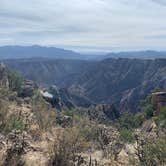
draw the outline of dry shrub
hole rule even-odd
[[[15,113],[17,112],[11,112],[10,114],[9,110],[9,106],[8,108],[9,103],[7,101],[1,100],[0,101],[0,129],[2,132],[6,134],[12,131],[13,130],[18,130],[22,131],[25,130],[25,125],[23,120],[19,112]]]
[[[50,158],[49,166],[72,166],[77,161],[77,157],[78,153],[79,153],[89,148],[89,143],[81,136],[79,131],[78,128],[74,127],[65,129],[63,133],[58,135],[56,140],[55,141]]]
[[[41,139],[42,132],[39,127],[38,125],[32,124],[29,129],[29,133],[30,133],[34,141],[40,141]]]
[[[48,130],[55,124],[55,120],[56,114],[54,110],[52,110],[52,109],[48,103],[43,99],[39,92],[36,92],[36,93],[32,99],[32,108],[35,116],[36,122],[38,125],[40,129],[40,130],[44,130],[44,131]]]
[[[152,165],[153,166],[162,166],[166,165],[166,137],[165,135],[161,137],[160,137],[155,140],[155,139],[152,140],[146,139],[136,142],[138,143],[138,147],[136,149],[136,154],[138,158],[138,164],[142,166]]]
[[[8,103],[6,101],[0,100],[0,129],[1,131],[4,130],[5,127],[7,123],[7,119],[8,109]]]
[[[73,125],[74,127],[75,125],[78,129],[80,133],[80,135],[86,139],[86,141],[91,142],[95,142],[97,141],[98,131],[99,128],[97,123],[93,121],[89,120],[89,118],[87,117],[81,116],[83,117],[78,116],[74,116]]]
[[[50,110],[46,110],[48,111],[42,109],[41,110],[37,110],[35,113],[36,121],[39,127],[39,129],[46,131],[51,129],[51,127],[53,127],[55,123],[55,112]]]

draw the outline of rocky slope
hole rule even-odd
[[[140,114],[119,117],[119,114],[116,118],[120,118],[117,122],[117,124],[112,124],[112,121],[105,124],[103,118],[115,115],[116,111],[111,106],[103,105],[96,107],[89,108],[89,110],[83,111],[86,114],[84,115],[81,110],[71,110],[59,111],[55,108],[53,108],[41,94],[41,89],[31,81],[24,81],[18,86],[19,77],[15,74],[11,76],[11,71],[7,70],[4,65],[0,65],[0,149],[0,165],[5,166],[30,166],[34,165],[41,166],[103,166],[103,165],[107,166],[114,165],[119,166],[148,165],[163,166],[166,162],[164,157],[165,151],[165,137],[166,133],[165,128],[165,104],[156,118],[152,116],[148,119],[146,119],[144,113]],[[141,121],[143,122],[134,128],[132,124],[136,124]],[[99,120],[94,115],[97,111],[98,113]],[[113,111],[109,111],[111,107]]]

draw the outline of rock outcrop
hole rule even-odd
[[[41,90],[40,92],[44,99],[48,102],[55,108],[59,110],[65,110],[74,108],[75,106],[72,101],[71,97],[68,93],[67,90],[63,89],[59,89],[54,85],[55,86],[51,86],[48,90]]]
[[[37,85],[37,84],[30,80],[24,80],[24,84],[22,85],[21,90],[19,94],[19,96],[24,98],[27,97],[32,97],[34,94],[35,88],[36,90],[38,86]]]
[[[162,107],[166,106],[166,92],[155,92],[157,93],[152,93],[152,103],[154,104],[156,111],[155,110],[155,115],[159,115]]]

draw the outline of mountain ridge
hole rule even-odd
[[[69,59],[88,60],[101,60],[109,58],[134,58],[147,59],[162,58],[166,58],[166,51],[156,51],[152,50],[138,51],[115,52],[105,53],[95,54],[97,53],[91,53],[87,54],[81,53],[74,51],[71,50],[54,47],[42,46],[38,45],[26,46],[12,46],[8,45],[10,46],[1,46],[0,49],[0,59],[11,59],[30,58],[42,58],[61,59]]]

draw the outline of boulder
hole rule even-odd
[[[60,89],[59,89],[54,85],[55,86],[51,86],[48,90],[41,90],[40,92],[44,99],[49,103],[55,108],[59,110],[62,110],[71,109],[75,107],[73,103],[72,103],[68,94],[67,91]]]
[[[72,118],[68,116],[60,115],[59,114],[56,118],[56,123],[62,126],[62,127],[66,127],[72,124]]]
[[[24,98],[27,97],[32,97],[34,94],[34,90],[38,87],[37,84],[36,85],[33,81],[27,80],[26,81],[25,79],[24,84],[21,89],[21,93],[20,91],[19,96]]]

